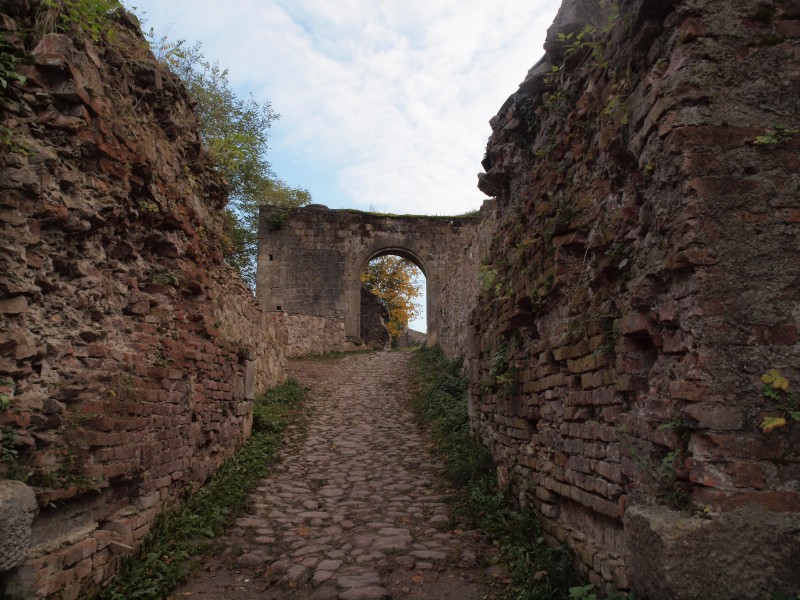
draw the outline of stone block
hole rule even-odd
[[[654,600],[701,600],[735,598],[744,600],[769,597],[775,592],[794,593],[800,586],[800,513],[772,513],[761,507],[746,506],[710,519],[686,516],[665,507],[649,506],[634,506],[627,509],[624,518],[625,541],[627,550],[627,574],[636,595]]]
[[[37,504],[34,490],[22,482],[13,480],[0,480],[0,532],[0,574],[22,565],[26,559],[31,539],[31,527],[37,511]]]

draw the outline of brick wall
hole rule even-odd
[[[251,400],[256,392],[282,380],[286,333],[275,317],[263,313],[224,259],[226,240],[221,212],[226,200],[224,188],[203,150],[190,102],[179,80],[156,64],[136,24],[125,14],[118,15],[111,43],[62,34],[31,35],[37,10],[34,3],[18,2],[2,7],[3,36],[26,61],[16,66],[28,79],[10,91],[14,103],[3,106],[3,122],[13,130],[13,145],[0,148],[0,380],[11,406],[0,414],[4,455],[0,477],[24,479],[35,489],[40,509],[33,528],[28,560],[18,571],[0,575],[8,593],[27,598],[72,598],[88,595],[113,577],[121,555],[138,544],[157,515],[179,503],[188,490],[196,489],[249,436]]]
[[[523,501],[543,514],[547,536],[575,548],[581,568],[593,581],[623,588],[629,585],[625,556],[635,529],[623,527],[627,508],[655,503],[716,515],[756,505],[764,528],[800,511],[800,428],[795,421],[767,433],[760,427],[765,416],[787,416],[761,390],[760,375],[775,367],[797,386],[800,263],[797,159],[800,98],[799,7],[796,2],[628,1],[617,12],[606,2],[566,2],[548,35],[547,54],[494,117],[480,188],[497,199],[500,222],[484,266],[485,285],[471,322],[475,332],[470,373],[476,427],[500,463],[500,474]],[[703,560],[708,581],[758,579],[767,588],[756,568],[743,568],[732,556],[757,556],[770,565],[770,549],[737,541]],[[640,577],[637,584],[648,597],[671,597],[656,588]],[[580,43],[575,36],[588,24],[590,34]]]

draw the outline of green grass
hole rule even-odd
[[[448,361],[438,348],[430,349],[425,348],[413,354],[412,363],[419,386],[414,401],[414,409],[422,421],[428,424],[434,441],[442,451],[445,458],[445,475],[453,485],[462,490],[455,507],[456,516],[462,518],[471,526],[478,527],[499,547],[513,582],[505,593],[505,598],[522,600],[547,599],[570,599],[570,588],[580,583],[570,568],[571,556],[566,549],[549,547],[544,542],[540,523],[532,511],[515,508],[507,494],[497,487],[495,475],[495,467],[487,449],[475,440],[470,432],[466,394],[466,384],[461,377],[458,363]]]
[[[305,391],[296,381],[289,380],[284,384],[271,389],[254,402],[252,435],[239,452],[225,462],[204,487],[191,497],[182,509],[165,514],[158,518],[145,538],[139,553],[124,560],[121,571],[112,583],[99,597],[103,600],[159,600],[165,598],[174,587],[189,575],[193,567],[192,554],[208,546],[208,540],[218,534],[246,509],[250,492],[269,471],[291,413],[302,401]]]

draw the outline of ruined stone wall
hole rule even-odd
[[[90,594],[112,578],[122,555],[140,542],[156,516],[199,486],[249,435],[251,399],[256,392],[283,379],[285,332],[274,317],[262,312],[240,280],[223,261],[226,240],[221,213],[227,194],[203,150],[190,100],[179,81],[155,62],[136,24],[123,12],[115,17],[110,41],[94,41],[78,34],[35,34],[36,2],[4,3],[0,20],[4,37],[25,60],[17,65],[27,82],[13,85],[1,118],[14,137],[0,148],[0,377],[3,395],[1,477],[25,480],[35,490],[39,508],[24,566],[0,575],[7,594],[27,598],[73,598]]]
[[[796,533],[800,500],[800,426],[782,404],[791,403],[780,389],[770,388],[777,401],[763,395],[761,375],[775,368],[788,379],[790,392],[799,384],[800,252],[799,149],[800,145],[800,5],[795,1],[688,0],[603,2],[567,0],[548,35],[547,54],[495,116],[479,187],[499,202],[499,224],[483,274],[487,281],[473,316],[474,348],[470,366],[472,403],[478,411],[475,424],[500,465],[501,479],[543,516],[548,537],[571,545],[591,580],[623,588],[633,583],[643,596],[655,598],[762,597],[798,589]],[[751,535],[730,535],[737,524],[752,518],[756,530],[780,532],[781,543],[766,544]],[[667,517],[649,504],[686,509]],[[776,428],[763,427],[766,416],[778,419]],[[693,511],[711,518],[688,517]]]
[[[257,293],[261,307],[265,310],[344,318],[346,336],[359,344],[361,293],[361,271],[371,259],[387,254],[398,255],[415,263],[425,273],[427,288],[429,342],[437,342],[437,312],[442,286],[468,252],[479,223],[476,217],[389,216],[352,210],[331,210],[319,204],[286,211],[272,207],[262,207],[259,230],[258,284]]]
[[[474,334],[470,327],[470,318],[472,311],[477,304],[482,285],[493,285],[492,281],[486,279],[486,269],[482,267],[488,254],[491,240],[496,231],[497,225],[496,203],[491,200],[486,200],[480,210],[480,222],[470,245],[464,254],[461,261],[447,274],[443,284],[439,304],[433,308],[439,326],[438,343],[445,355],[452,359],[462,358],[468,360],[473,349],[472,338]]]
[[[298,357],[351,350],[357,347],[346,339],[343,319],[339,318],[287,313],[270,313],[286,331],[287,336],[286,351],[287,357]]]

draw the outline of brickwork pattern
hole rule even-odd
[[[775,404],[761,395],[759,375],[776,367],[792,381],[800,381],[797,283],[800,277],[797,135],[775,139],[775,122],[796,131],[800,126],[797,2],[624,1],[620,15],[602,15],[603,3],[566,2],[547,38],[547,55],[496,115],[479,186],[498,200],[500,222],[484,267],[485,285],[471,324],[475,333],[470,369],[475,425],[522,501],[539,509],[550,539],[571,544],[592,581],[626,587],[622,518],[627,504],[655,502],[673,505],[691,502],[714,513],[754,503],[775,512],[800,510],[800,429],[795,424],[766,434],[758,428],[765,415],[776,414]],[[573,36],[589,23],[594,32],[582,46]],[[783,73],[779,78],[763,78],[766,72]]]

